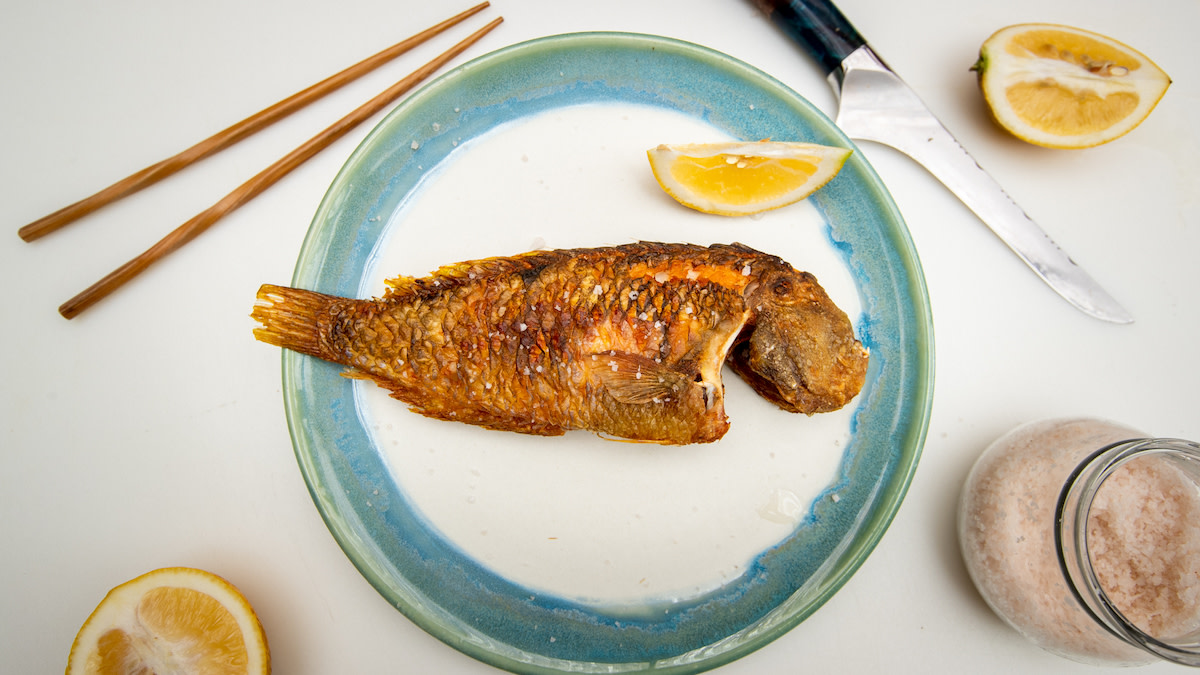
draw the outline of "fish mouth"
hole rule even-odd
[[[730,368],[759,395],[783,409],[792,412],[804,412],[795,396],[786,396],[785,391],[794,392],[798,390],[804,390],[797,371],[793,383],[785,389],[771,380],[758,373],[751,364],[751,348],[750,339],[754,326],[748,326],[738,337],[733,344],[726,361]]]
[[[811,415],[839,410],[858,394],[864,383],[868,357],[867,351],[851,334],[848,339],[818,322],[808,324],[809,331],[799,331],[776,322],[773,317],[765,321],[761,319],[755,324],[747,325],[735,339],[725,363],[757,393],[783,410]],[[813,337],[812,330],[820,330],[820,335]]]

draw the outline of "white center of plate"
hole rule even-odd
[[[779,411],[726,369],[726,407],[732,426],[726,437],[714,444],[672,447],[604,440],[584,431],[546,439],[429,419],[411,412],[373,384],[355,382],[360,410],[398,485],[435,530],[483,565],[530,590],[600,606],[634,606],[649,601],[684,599],[708,592],[742,575],[753,558],[788,536],[809,513],[813,500],[833,482],[847,444],[853,408],[811,417]],[[691,117],[650,107],[613,103],[556,109],[500,127],[482,137],[460,143],[398,212],[364,277],[363,297],[381,295],[387,276],[421,276],[446,263],[546,248],[612,245],[640,240],[704,244],[740,242],[780,257],[816,276],[838,305],[854,319],[862,313],[853,277],[829,241],[821,214],[807,201],[753,218],[728,218],[697,213],[675,203],[655,183],[645,152],[658,144],[730,140],[726,134]]]

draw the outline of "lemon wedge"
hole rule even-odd
[[[237,589],[222,578],[202,570],[175,567],[155,570],[116,587],[107,594],[79,631],[70,652],[66,675],[130,675],[143,673],[205,675],[262,675],[270,672],[269,653],[263,629],[251,606]]]
[[[1051,148],[1084,148],[1106,143],[1132,130],[1148,116],[1172,82],[1164,71],[1142,53],[1114,39],[1076,28],[1051,24],[1021,24],[1000,29],[982,44],[978,62],[973,66],[987,104],[998,123],[1014,135],[1030,143]]]
[[[661,188],[677,201],[688,207],[707,213],[731,216],[748,215],[782,207],[804,199],[829,182],[840,171],[852,150],[807,143],[759,141],[672,145],[661,145],[647,152],[652,171]]]

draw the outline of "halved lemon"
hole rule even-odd
[[[1172,82],[1164,71],[1142,53],[1114,39],[1077,28],[1051,24],[1021,24],[1000,29],[982,44],[978,62],[972,67],[978,74],[980,87],[995,119],[1008,131],[1027,142],[1051,148],[1085,148],[1108,142],[1132,130],[1148,116]]]
[[[795,142],[758,141],[673,145],[660,145],[647,153],[654,176],[663,190],[685,206],[707,213],[731,216],[748,215],[788,205],[804,199],[829,182],[840,170],[851,153],[850,149]]]
[[[270,672],[269,652],[262,626],[250,605],[235,587],[220,577],[202,570],[175,567],[155,570],[118,586],[110,591],[80,629],[72,646],[66,675],[183,675],[262,675]]]

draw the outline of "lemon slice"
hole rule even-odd
[[[147,573],[112,589],[82,626],[72,646],[65,675],[127,675],[153,673],[160,675],[222,675],[265,674],[270,672],[269,652],[261,625],[250,605],[238,590],[222,578],[205,571],[187,568],[164,568]]]
[[[1149,115],[1171,83],[1169,77],[1145,55],[1113,39],[1077,28],[1050,24],[1020,24],[1001,29],[982,44],[979,59],[973,68],[978,74],[980,87],[994,117],[1006,130],[1029,143],[1054,148],[1085,148],[1108,142],[1132,130]]]
[[[732,216],[753,214],[795,203],[807,197],[831,180],[840,170],[852,150],[807,143],[759,141],[674,145],[660,145],[647,153],[655,177],[662,189],[685,206],[707,213]]]

